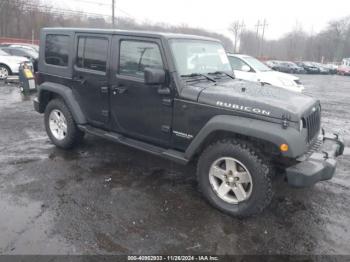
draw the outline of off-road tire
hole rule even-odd
[[[50,139],[57,147],[65,149],[69,149],[81,142],[84,136],[84,132],[78,129],[76,124],[70,111],[62,99],[52,99],[48,104],[45,109],[44,119],[46,131]],[[56,139],[52,133],[49,126],[49,119],[50,113],[54,110],[58,110],[63,113],[66,120],[67,126],[67,132],[65,138],[61,140]]]
[[[274,169],[267,159],[263,157],[259,150],[249,143],[245,141],[232,139],[223,139],[215,142],[208,146],[201,154],[198,160],[197,167],[197,177],[200,190],[209,203],[220,210],[234,217],[245,217],[254,215],[263,211],[270,203],[273,196],[272,179]],[[240,161],[248,170],[251,176],[253,185],[252,191],[250,197],[245,201],[234,204],[229,203],[220,198],[215,192],[212,187],[209,180],[209,171],[212,164],[218,159],[223,157],[231,157]]]

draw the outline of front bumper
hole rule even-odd
[[[288,183],[293,186],[298,187],[307,187],[312,185],[320,181],[327,180],[331,179],[335,173],[336,167],[336,157],[342,155],[344,150],[344,144],[342,140],[338,135],[334,134],[326,134],[323,132],[322,136],[319,138],[321,141],[320,149],[316,152],[314,152],[306,157],[304,156],[298,160],[302,161],[297,164],[286,169],[286,175]]]

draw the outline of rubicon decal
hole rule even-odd
[[[269,115],[272,113],[269,111],[254,107],[246,106],[235,104],[219,101],[217,101],[216,104],[218,106],[233,109],[248,112],[264,115],[270,116]]]

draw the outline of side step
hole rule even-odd
[[[100,129],[85,125],[78,125],[79,129],[87,133],[116,142],[139,150],[143,151],[171,160],[180,164],[186,164],[190,161],[184,157],[184,153],[176,150],[171,149],[167,149],[137,140],[130,138],[128,138],[118,133],[110,132]]]

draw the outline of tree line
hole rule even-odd
[[[38,0],[0,0],[0,37],[9,37],[31,39],[33,35],[36,40],[39,36],[40,28],[47,27],[79,27],[102,28],[112,28],[111,17],[96,14],[86,13],[79,11],[60,9],[44,4]],[[208,31],[203,29],[190,27],[186,25],[173,26],[163,23],[151,23],[147,22],[139,23],[132,18],[118,17],[116,23],[116,29],[135,30],[142,30],[166,32],[192,34],[215,38],[221,40],[226,50],[233,51],[233,45],[231,39],[221,34]]]
[[[296,26],[293,30],[277,40],[262,40],[256,32],[248,30],[242,31],[239,36],[240,43],[239,52],[261,57],[262,58],[276,59],[294,61],[299,61],[304,60],[308,61],[329,62],[339,62],[346,57],[350,57],[350,16],[336,20],[330,21],[325,29],[316,34],[311,34],[304,31],[301,25]]]
[[[218,33],[182,25],[174,26],[163,23],[151,23],[147,22],[139,23],[132,18],[120,17],[117,18],[116,28],[120,29],[135,30],[145,30],[177,33],[192,34],[216,38],[222,41],[227,51],[234,52],[234,51],[267,59],[292,60],[290,61],[305,60],[327,62],[341,61],[343,57],[350,57],[350,16],[336,20],[330,22],[324,30],[316,34],[306,33],[300,25],[296,26],[293,30],[277,40],[266,40],[259,36],[255,31],[242,29],[242,22],[233,22],[230,28],[234,38],[234,44],[228,37]],[[60,9],[44,4],[39,0],[0,0],[0,37],[9,37],[31,39],[31,38],[38,39],[41,27],[81,27],[112,28],[111,17],[79,11]]]

